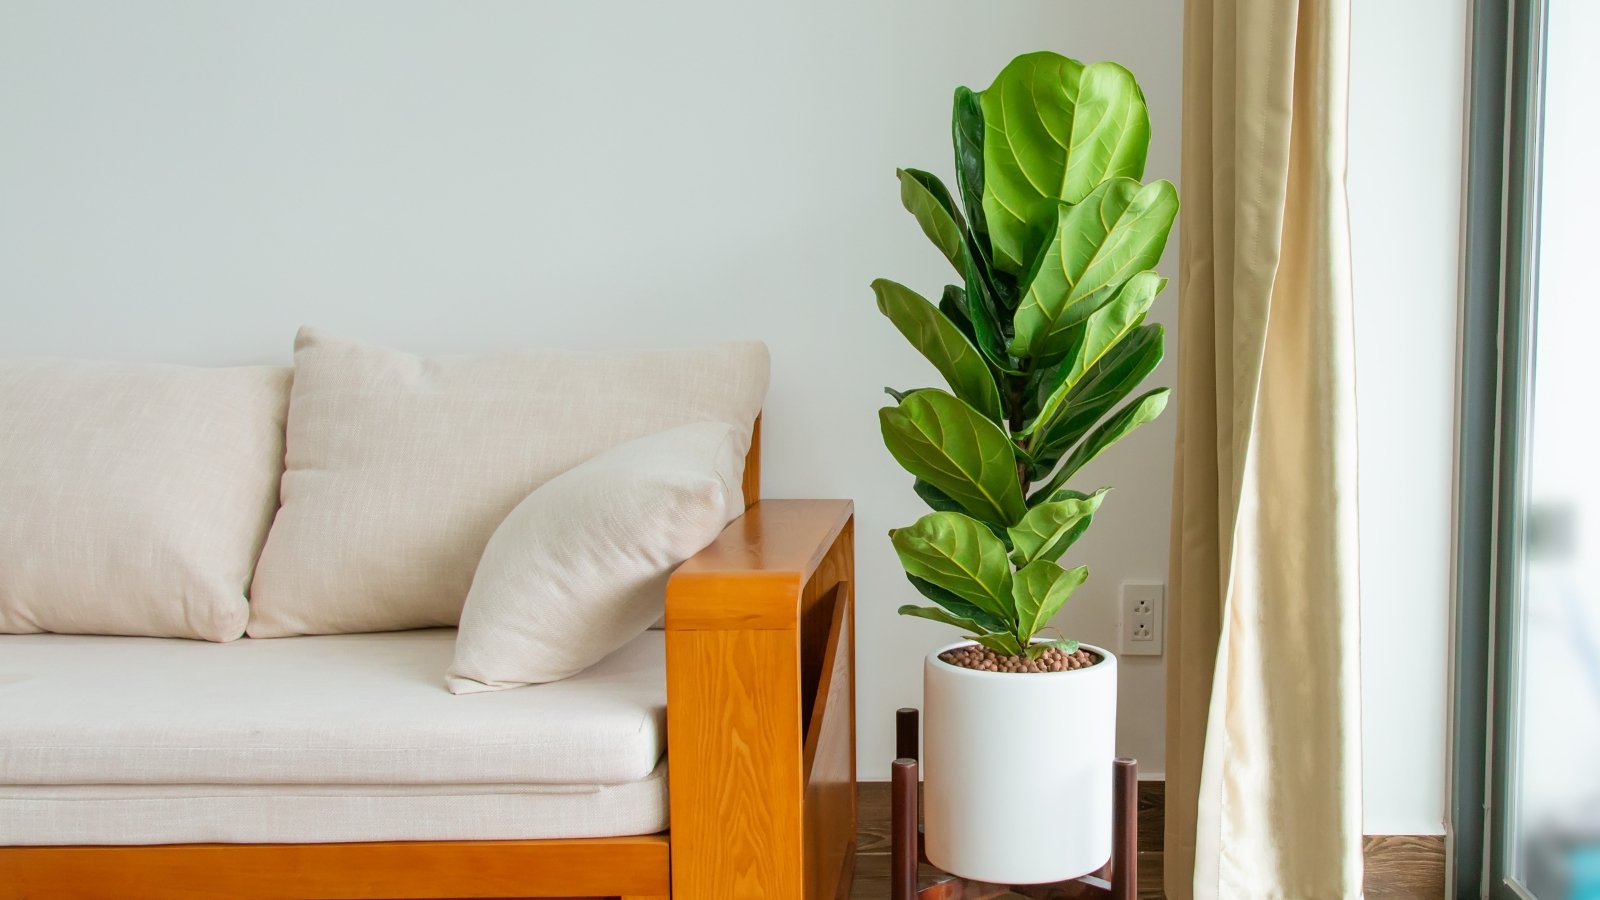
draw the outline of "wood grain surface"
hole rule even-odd
[[[278,845],[209,844],[109,847],[0,847],[0,897],[63,900],[216,900],[261,900],[303,897],[342,900],[361,898],[500,898],[598,895],[665,896],[670,892],[668,838],[658,835],[603,839],[518,841],[446,841]]]
[[[1363,840],[1366,897],[1390,900],[1436,900],[1445,896],[1446,853],[1444,835],[1368,835]]]
[[[716,541],[678,568],[669,581],[665,618],[669,633],[699,630],[763,629],[796,631],[802,591],[851,521],[852,505],[844,501],[763,500],[729,525]]]
[[[826,641],[820,675],[813,682],[816,699],[810,710],[802,760],[804,782],[803,807],[805,839],[805,895],[814,900],[835,900],[855,847],[852,841],[839,840],[840,834],[854,834],[856,817],[853,653],[851,645],[853,615],[848,582],[838,582],[829,596],[835,611]]]
[[[668,633],[669,746],[673,753],[669,769],[674,882],[686,897],[770,897],[774,900],[801,900],[802,854],[800,691],[796,632],[770,629],[672,632]]]
[[[761,430],[762,420],[759,413],[753,424],[751,444],[746,456],[742,477],[742,493],[746,510],[760,499],[761,486]]]
[[[669,581],[666,611],[673,895],[678,898],[830,899],[853,848],[854,797],[851,753],[838,753],[838,733],[853,733],[853,703],[814,702],[809,695],[829,696],[837,672],[840,653],[828,654],[829,637],[848,643],[852,636],[834,623],[848,623],[853,555],[852,507],[846,501],[761,501],[728,527],[716,542],[679,568]],[[806,772],[805,734],[810,710],[820,715],[811,772]],[[835,735],[824,748],[820,738]]]

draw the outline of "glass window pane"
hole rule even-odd
[[[1530,421],[1524,453],[1526,472],[1519,594],[1510,648],[1513,677],[1509,714],[1512,757],[1505,761],[1509,804],[1505,812],[1508,870],[1512,878],[1540,900],[1600,899],[1600,681],[1600,423],[1596,387],[1600,380],[1600,163],[1600,1],[1550,0],[1547,15],[1540,197]]]

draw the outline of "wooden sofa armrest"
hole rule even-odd
[[[678,568],[668,583],[666,605],[670,835],[674,900],[747,897],[775,900],[831,900],[849,879],[854,840],[853,509],[849,501],[764,501],[756,503],[710,546]]]

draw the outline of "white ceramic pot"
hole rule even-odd
[[[928,860],[949,874],[999,884],[1038,884],[1075,878],[1103,867],[1111,854],[1117,667],[1115,656],[1098,647],[1081,645],[1103,659],[1089,668],[1056,673],[992,673],[960,668],[939,660],[939,653],[972,643],[963,641],[929,653],[924,666],[923,752],[925,843]]]

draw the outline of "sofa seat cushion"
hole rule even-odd
[[[381,841],[554,839],[652,834],[668,827],[666,760],[644,779],[623,784],[555,785],[98,785],[0,785],[0,845],[112,845],[221,842],[242,843],[306,843]]]
[[[0,785],[604,785],[647,779],[666,750],[663,633],[649,630],[588,670],[558,683],[466,696],[451,695],[440,681],[454,654],[454,629],[238,641],[226,645],[156,638],[54,635],[0,636]]]

